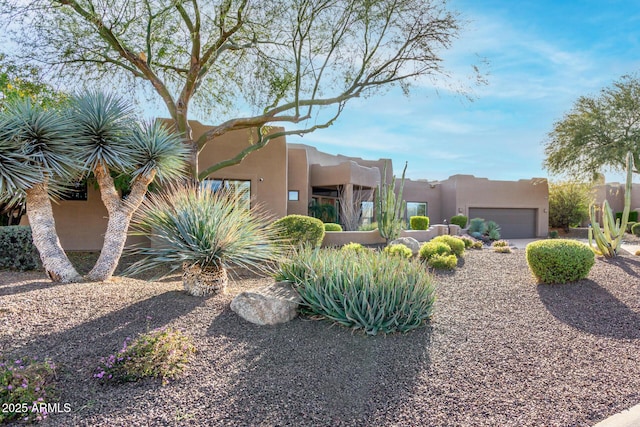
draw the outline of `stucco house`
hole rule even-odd
[[[284,137],[274,139],[265,147],[247,156],[240,164],[222,169],[207,178],[207,184],[212,186],[227,185],[246,191],[252,203],[259,203],[276,218],[291,214],[309,214],[309,204],[333,205],[339,216],[343,206],[356,206],[360,222],[373,221],[372,194],[382,178],[391,184],[393,173],[393,166],[390,159],[367,160],[360,158],[324,153],[308,145],[287,143]],[[407,218],[412,215],[428,215],[434,225],[457,214],[495,220],[502,228],[504,238],[535,237],[547,236],[548,230],[548,188],[546,178],[515,181],[493,181],[468,175],[455,175],[443,181],[406,180],[403,195],[407,205]],[[53,207],[59,237],[64,250],[99,250],[102,246],[103,234],[106,229],[107,213],[101,201],[99,190],[90,184],[86,187],[78,189]],[[219,161],[230,158],[255,139],[255,130],[240,130],[227,133],[205,146],[199,157],[200,171]],[[195,121],[191,123],[195,139],[207,130],[206,126]],[[131,237],[129,243],[140,242],[140,238]]]

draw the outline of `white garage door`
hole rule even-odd
[[[500,233],[502,238],[508,239],[519,238],[531,238],[536,237],[536,209],[512,208],[469,208],[469,219],[478,218],[483,218],[488,221],[491,220],[496,222],[501,228]]]

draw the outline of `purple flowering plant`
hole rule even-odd
[[[191,356],[196,350],[190,338],[179,331],[167,328],[160,328],[140,335],[134,341],[128,336],[124,341],[121,349],[115,354],[102,358],[98,368],[93,377],[103,382],[122,382],[135,381],[147,377],[161,378],[163,386],[180,375],[185,369]]]
[[[0,424],[14,420],[20,419],[24,421],[43,421],[47,416],[46,405],[40,405],[51,401],[53,390],[53,383],[56,378],[55,364],[49,360],[39,362],[34,358],[23,358],[7,360],[0,357],[0,405],[9,410],[0,412]]]

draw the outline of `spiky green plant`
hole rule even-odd
[[[297,252],[291,259],[282,264],[275,279],[292,281],[301,297],[304,311],[317,315],[347,327],[361,329],[368,334],[405,332],[423,325],[431,317],[435,296],[435,289],[430,275],[419,263],[403,258],[370,251],[353,253],[347,258],[341,250],[329,249],[314,249],[306,247]]]
[[[2,167],[0,174],[0,199],[16,202],[24,196],[27,206],[27,214],[32,230],[33,241],[39,252],[46,272],[54,282],[69,282],[76,281],[81,278],[69,261],[61,246],[55,230],[55,225],[50,198],[62,190],[63,184],[79,173],[78,151],[73,144],[77,137],[73,124],[69,117],[54,110],[46,110],[27,99],[8,103],[0,115],[0,159]]]
[[[631,201],[632,176],[634,165],[633,154],[629,152],[626,159],[626,168],[627,174],[626,178],[624,202],[624,209],[622,215],[622,223],[616,219],[610,206],[606,198],[602,204],[601,213],[603,225],[601,229],[596,217],[596,208],[595,204],[590,205],[589,213],[591,224],[588,235],[589,241],[589,245],[595,254],[611,258],[616,256],[622,242],[622,238],[626,229],[629,216]]]
[[[157,194],[149,194],[135,214],[132,223],[132,234],[150,237],[153,243],[152,247],[138,247],[131,250],[132,254],[144,256],[126,270],[124,274],[135,274],[161,266],[169,266],[169,273],[180,269],[183,265],[192,266],[196,265],[202,269],[225,270],[230,267],[237,266],[259,272],[268,272],[272,261],[277,260],[281,252],[277,230],[272,227],[271,223],[264,213],[256,206],[250,210],[242,207],[242,195],[226,190],[213,191],[193,185],[171,186]]]
[[[381,178],[381,183],[378,185],[374,200],[375,205],[376,217],[380,234],[387,242],[398,238],[402,229],[403,224],[402,219],[403,218],[406,204],[402,199],[407,162],[406,162],[402,174],[400,185],[397,196],[395,192],[395,184],[396,178],[394,174],[391,183],[386,182],[387,166],[387,162],[385,164]]]

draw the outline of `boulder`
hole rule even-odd
[[[260,325],[272,325],[287,322],[291,320],[297,316],[297,309],[300,302],[300,297],[289,282],[276,282],[278,283],[254,290],[242,292],[233,299],[230,306],[233,311],[244,319],[252,323]]]
[[[411,237],[401,237],[399,238],[394,240],[389,243],[389,245],[396,244],[400,244],[404,245],[410,249],[412,250],[414,257],[419,252],[421,244],[415,239]]]

